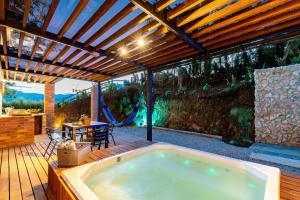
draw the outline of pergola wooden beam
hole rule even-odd
[[[244,17],[248,12],[243,13],[241,15],[243,16],[239,16],[231,18],[230,18],[222,22],[232,22],[230,23],[220,23],[224,25],[223,26],[222,29],[218,29],[218,31],[215,31],[208,34],[203,35],[198,39],[202,41],[202,42],[221,36],[223,37],[226,33],[236,31],[239,29],[243,31],[244,29],[249,27],[253,27],[253,24],[261,22],[264,20],[273,18],[282,14],[290,12],[290,14],[293,14],[296,10],[300,8],[300,2],[292,2],[294,1],[284,4],[283,5],[281,0],[278,0],[278,1],[267,3],[255,8],[254,9],[249,11],[251,13],[255,13],[256,14],[243,20],[240,20],[239,23],[231,23],[237,19],[234,18],[238,18],[240,19]],[[277,7],[270,10],[266,9],[271,7],[271,9],[273,5],[273,7],[277,6]],[[265,10],[264,12],[258,12],[263,10],[261,10],[261,9]],[[199,37],[199,33],[195,36]],[[258,11],[257,9],[258,7],[260,9]],[[248,15],[245,16],[249,16],[249,13]]]
[[[92,70],[86,69],[79,69],[79,67],[77,66],[71,67],[70,65],[66,64],[64,65],[58,62],[55,65],[59,67],[72,69],[75,70],[79,70],[79,71],[95,73],[100,75],[112,77],[112,75],[111,74],[101,73],[97,72],[97,73]],[[26,55],[23,54],[20,58],[20,59],[28,61],[36,62],[42,64],[52,64],[52,61],[47,60],[43,61],[42,59],[34,57],[32,60],[30,56]],[[18,58],[18,55],[16,53],[12,52],[8,52],[6,56],[16,58]],[[5,55],[2,50],[0,50],[0,55]],[[0,47],[1,48],[1,45]]]
[[[119,22],[130,13],[135,10],[135,6],[131,3],[130,2],[127,6],[118,13],[110,20],[96,31],[93,35],[84,42],[84,46],[88,46],[92,43],[107,31]],[[73,42],[75,38],[73,36],[72,40]],[[107,2],[109,2],[108,0]]]
[[[11,22],[9,23],[1,21],[0,26],[12,28],[19,31],[24,33],[33,35],[52,41],[76,48],[89,52],[91,55],[100,54],[100,56],[105,56],[113,58],[113,59],[127,63],[131,65],[134,65],[138,67],[144,68],[147,67],[136,62],[121,57],[116,54],[111,53],[101,49],[97,50],[94,48],[90,46],[88,47],[84,47],[83,43],[78,42],[72,43],[70,39],[63,37],[61,39],[57,38],[57,35],[49,32],[45,32],[44,34],[39,30],[35,28],[29,27],[23,28],[17,23],[13,23]]]
[[[285,3],[293,1],[291,0],[272,0],[274,1],[266,2],[266,3],[250,9],[235,16],[224,20],[214,24],[210,26],[195,32],[190,35],[194,38],[197,37],[210,33],[219,29],[223,29],[227,27],[242,21],[250,17],[252,17],[256,15],[263,15],[267,12],[272,12],[272,8],[273,9],[279,6],[284,5],[285,7]],[[296,2],[291,2],[294,3]]]
[[[180,28],[174,23],[171,22],[167,20],[167,15],[164,13],[155,11],[155,5],[154,7],[151,3],[141,0],[132,0],[130,1],[146,13],[155,20],[159,22],[161,24],[165,26],[171,31],[174,33],[184,41],[186,42],[196,49],[198,52],[203,53],[205,52],[205,49],[196,41],[187,34]]]
[[[41,30],[41,32],[44,34],[45,33],[52,18],[58,5],[59,1],[60,0],[52,0],[51,5],[48,12],[42,27]]]
[[[63,75],[51,74],[48,72],[43,73],[39,71],[36,71],[36,72],[33,70],[24,71],[26,70],[22,68],[20,68],[17,70],[16,71],[14,67],[10,67],[9,65],[8,69],[5,69],[5,70],[13,72],[22,73],[26,73],[31,74],[31,76],[33,75],[42,76],[42,75],[54,77],[58,78],[59,77],[64,78],[64,76]],[[84,80],[88,80],[90,79],[78,78],[73,78],[72,79]],[[4,64],[2,60],[1,62],[2,66]]]
[[[77,40],[81,38],[81,36],[85,34],[102,16],[115,4],[117,0],[106,0],[98,9],[93,15],[82,27],[72,38],[72,42],[76,42]]]
[[[156,7],[156,11],[158,12],[161,11],[167,7],[171,4],[175,2],[177,0],[159,0],[155,7]]]
[[[77,5],[75,9],[71,15],[61,29],[58,33],[58,37],[59,39],[63,37],[64,33],[65,34],[75,21],[82,11],[86,6],[88,2],[88,0],[80,0]]]

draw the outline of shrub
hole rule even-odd
[[[253,115],[253,111],[251,108],[241,107],[235,107],[230,110],[230,116],[232,116],[235,124],[237,128],[237,130],[231,143],[232,143],[239,146],[249,146],[253,143],[250,138],[250,134],[252,129],[252,123],[254,118]]]

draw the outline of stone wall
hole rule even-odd
[[[300,65],[292,65],[290,66],[255,70],[255,128],[256,142],[275,144],[300,147]]]

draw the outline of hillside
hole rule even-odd
[[[44,94],[36,93],[24,93],[18,90],[15,96],[17,98],[9,98],[5,96],[3,97],[4,101],[9,102],[14,101],[19,99],[23,99],[31,101],[43,101],[44,97]],[[68,96],[72,94],[56,94],[55,97],[55,101],[57,102],[62,100],[63,98]]]

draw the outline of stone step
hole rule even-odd
[[[271,155],[259,153],[251,153],[250,156],[251,159],[262,160],[260,161],[265,161],[269,162],[283,165],[291,167],[298,168],[300,169],[300,160],[298,160],[287,158],[282,157],[278,156]]]
[[[255,143],[250,148],[251,151],[255,153],[270,154],[268,155],[279,156],[285,158],[296,159],[300,160],[300,148],[294,147],[289,147],[274,145],[269,144]]]

